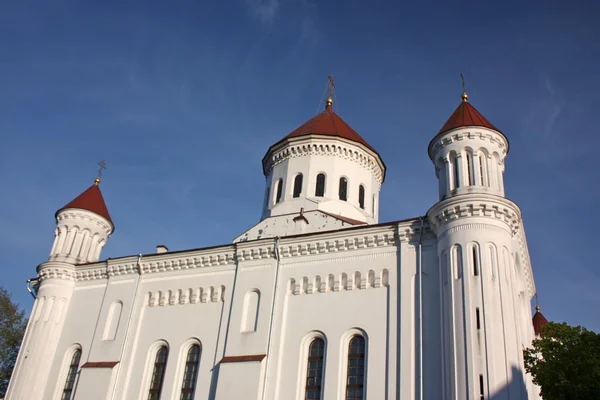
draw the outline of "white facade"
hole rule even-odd
[[[378,155],[362,145],[345,139],[315,135],[290,139],[271,148],[263,161],[267,187],[262,221],[229,244],[211,248],[133,256],[97,261],[113,225],[105,219],[86,210],[68,209],[58,213],[57,239],[48,261],[38,267],[37,296],[6,399],[188,399],[306,399],[308,366],[321,365],[322,384],[310,384],[320,399],[346,399],[348,375],[365,378],[353,380],[360,399],[539,399],[538,390],[524,372],[521,350],[533,340],[530,301],[535,292],[520,209],[504,196],[502,173],[508,145],[505,136],[489,127],[460,127],[435,137],[428,150],[440,182],[440,200],[421,218],[378,224],[378,200],[385,169]],[[200,356],[189,397],[184,389],[185,371],[194,371],[195,361],[185,360],[199,346]],[[326,174],[324,196],[315,196],[316,180],[319,173]],[[314,340],[323,340],[324,350],[309,360],[309,349]],[[339,199],[339,179],[348,180],[348,200]],[[150,396],[154,377],[163,377],[159,397]],[[300,194],[294,198],[294,182],[298,174],[304,175]],[[73,391],[67,390],[70,364],[74,364]],[[359,184],[365,187],[364,205],[359,202]],[[282,196],[277,200],[277,183],[282,180]],[[68,221],[86,221],[73,230]],[[349,349],[349,342],[365,345]],[[157,354],[166,354],[165,364]]]

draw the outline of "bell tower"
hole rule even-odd
[[[428,218],[436,235],[441,282],[444,391],[453,399],[539,399],[539,390],[525,373],[522,349],[530,344],[534,336],[530,302],[535,293],[520,210],[516,204],[505,197],[503,176],[505,159],[509,149],[509,142],[505,135],[471,105],[467,93],[463,90],[460,104],[429,144],[428,153],[439,181],[439,202],[428,211]]]
[[[55,213],[56,223],[55,237],[48,261],[38,265],[38,285],[37,295],[6,395],[6,399],[39,399],[43,397],[52,361],[53,361],[75,285],[77,265],[97,261],[109,236],[115,229],[105,204],[99,186],[102,167],[94,184]]]

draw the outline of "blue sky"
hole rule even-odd
[[[437,199],[437,184],[426,146],[460,101],[460,71],[465,74],[471,103],[509,138],[512,147],[506,162],[506,194],[522,208],[541,306],[548,319],[583,325],[600,332],[600,270],[596,253],[600,175],[598,167],[600,91],[600,42],[599,5],[551,0],[542,6],[524,6],[522,2],[417,2],[278,0],[186,1],[48,1],[4,0],[0,5],[0,178],[3,184],[0,199],[0,281],[27,310],[32,305],[24,281],[35,275],[35,267],[46,259],[53,241],[54,212],[89,186],[95,177],[97,160],[106,159],[108,166],[101,188],[117,228],[102,255],[108,257],[153,252],[156,244],[166,244],[173,250],[227,243],[259,220],[264,186],[260,161],[269,146],[319,111],[328,73],[334,74],[337,86],[335,110],[380,152],[389,169],[381,197],[381,221],[421,216]]]

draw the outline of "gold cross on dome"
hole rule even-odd
[[[328,90],[329,98],[332,98],[333,92],[335,88],[335,86],[334,79],[332,75],[329,75],[328,78]]]

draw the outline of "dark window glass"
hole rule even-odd
[[[457,156],[454,156],[453,161],[454,184],[454,189],[456,189],[460,187],[459,174],[459,161]]]
[[[472,160],[472,156],[469,154],[466,155],[467,164],[468,184],[469,185],[474,185],[474,180],[472,174],[473,165]]]
[[[283,184],[282,179],[279,179],[277,183],[276,194],[276,201],[274,202],[278,203],[281,201],[282,197]]]
[[[359,205],[361,209],[364,209],[365,207],[365,189],[363,185],[360,185],[359,188]]]
[[[299,174],[295,177],[294,182],[293,197],[295,198],[299,197],[302,191],[303,175],[301,174]]]
[[[480,330],[481,328],[480,316],[480,312],[479,308],[476,308],[476,326],[477,330]]]
[[[479,275],[479,267],[477,253],[477,248],[474,246],[472,250],[472,254],[473,270],[474,275],[477,276]]]
[[[485,399],[484,392],[484,379],[483,375],[480,375],[479,377],[480,395],[480,399],[483,400]]]
[[[347,179],[343,177],[339,179],[339,199],[345,201],[347,201]]]
[[[316,338],[311,343],[309,347],[308,361],[307,364],[307,374],[305,392],[305,400],[320,400],[322,395],[322,386],[325,345],[324,340],[320,338]]]
[[[318,197],[322,197],[324,196],[325,188],[325,175],[321,173],[317,175],[316,183],[315,196]]]
[[[364,375],[365,369],[365,339],[361,336],[354,336],[349,343],[347,376],[346,391],[346,400],[364,400],[364,383],[365,379]]]
[[[149,391],[148,400],[159,400],[161,395],[162,388],[165,372],[168,353],[166,346],[162,346],[157,352],[155,359],[151,382]]]
[[[79,366],[81,355],[81,350],[77,349],[73,355],[70,363],[67,375],[66,381],[61,400],[71,400],[73,393],[76,379],[79,368]]]
[[[189,350],[187,355],[184,373],[181,393],[180,400],[193,400],[196,384],[199,364],[200,358],[200,345],[193,345]]]

